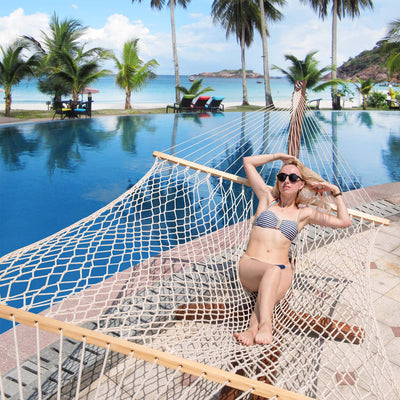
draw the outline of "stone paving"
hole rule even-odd
[[[4,124],[20,122],[22,121],[16,118],[7,117],[0,115],[0,124]]]
[[[371,259],[371,283],[372,299],[383,343],[392,366],[396,381],[400,388],[400,213],[390,218],[390,225],[382,228],[377,236]]]
[[[371,291],[372,299],[383,343],[393,371],[395,379],[400,391],[400,213],[389,218],[390,224],[381,228],[376,238],[374,247],[371,257],[371,268],[370,273],[371,281]],[[400,181],[395,183],[379,185],[367,188],[365,188],[373,200],[385,199],[394,203],[400,205]]]

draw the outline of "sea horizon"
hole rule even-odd
[[[175,75],[158,75],[145,86],[141,91],[132,93],[131,104],[134,109],[159,108],[175,102]],[[37,87],[38,78],[34,78],[29,80],[25,80],[13,88],[12,97],[12,110],[22,109],[27,110],[46,110],[48,106],[47,102],[51,102],[51,96],[41,93]],[[90,86],[100,91],[92,95],[93,101],[93,109],[123,109],[125,104],[125,95],[123,90],[115,84],[115,74],[99,79]],[[243,96],[242,82],[241,78],[211,78],[205,77],[203,81],[203,88],[212,87],[213,91],[203,93],[208,96],[223,96],[225,107],[241,105]],[[273,101],[278,105],[287,106],[290,102],[293,91],[293,86],[286,77],[272,77],[270,81]],[[250,77],[247,81],[248,99],[250,104],[264,106],[265,102],[264,84],[262,80]],[[322,98],[324,104],[331,104],[330,89],[317,93],[309,91],[308,96],[310,100],[314,98]],[[189,88],[192,83],[189,79],[191,75],[180,75],[180,85]],[[3,97],[0,102],[0,109],[5,107]],[[87,95],[82,95],[83,100],[87,100]],[[63,99],[68,100],[72,96],[67,96]]]

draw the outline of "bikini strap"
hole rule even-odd
[[[301,207],[299,207],[299,210],[296,222],[298,225],[298,223],[300,216],[301,211]]]
[[[266,209],[266,210],[270,210],[268,209],[274,205],[274,204],[278,203],[278,199],[274,199],[268,206]]]

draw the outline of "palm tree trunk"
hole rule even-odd
[[[131,90],[128,88],[126,88],[125,104],[125,108],[126,110],[131,109],[132,109],[131,102],[130,103],[131,95]]]
[[[333,0],[332,15],[332,65],[337,66],[337,27],[338,5],[338,0]],[[332,85],[332,107],[335,111],[340,109],[340,98],[337,94],[337,85]],[[337,73],[335,69],[331,75],[333,80],[337,78]]]
[[[247,86],[246,66],[245,55],[245,37],[244,39],[245,32],[244,28],[242,28],[240,44],[241,44],[241,53],[242,73],[242,79],[243,97],[242,106],[249,105],[248,99]]]
[[[177,86],[180,86],[179,68],[176,41],[175,21],[174,12],[175,0],[170,0],[171,26],[172,39],[173,55],[174,63],[175,75],[175,96],[176,102],[180,102],[180,93],[178,89],[176,89]]]
[[[267,41],[266,26],[265,15],[264,4],[264,0],[259,0],[259,4],[261,17],[261,34],[263,49],[263,69],[264,77],[265,99],[265,103],[266,107],[273,106],[272,93],[271,94],[270,79],[268,61],[268,50]]]
[[[10,117],[11,115],[11,106],[12,100],[11,91],[8,92],[6,89],[5,98],[5,115],[6,117]]]

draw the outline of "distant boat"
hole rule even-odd
[[[263,83],[263,81],[259,80],[256,82],[259,84]]]
[[[192,82],[196,79],[192,76],[189,76],[189,81]]]

